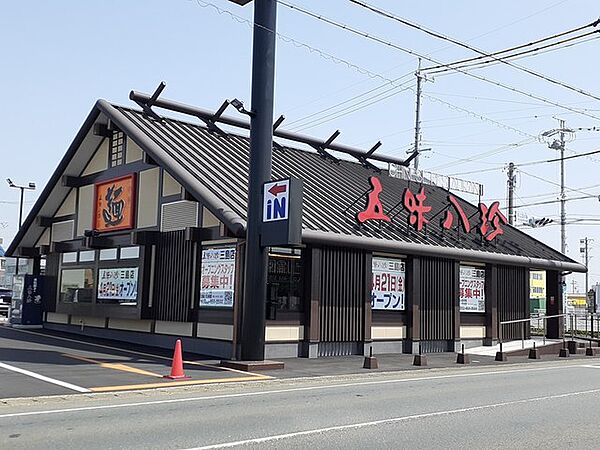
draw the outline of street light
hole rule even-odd
[[[24,196],[24,190],[35,190],[36,186],[34,182],[29,182],[28,185],[20,185],[16,184],[9,178],[7,178],[7,182],[10,188],[20,189],[20,197],[19,220],[19,230],[21,229],[22,225],[23,206]],[[19,265],[19,259],[17,256],[16,261],[16,265],[15,274],[18,275]]]

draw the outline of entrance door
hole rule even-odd
[[[319,309],[320,319],[320,341],[318,349],[319,356],[332,356],[356,354],[361,354],[364,336],[365,280],[365,253],[359,250],[353,250],[345,248],[326,248],[321,250],[321,300]]]

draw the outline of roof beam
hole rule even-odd
[[[348,154],[358,159],[362,157],[379,162],[396,164],[404,166],[408,165],[405,160],[389,155],[374,154],[364,150],[346,145],[332,142],[327,149]],[[214,112],[204,109],[170,100],[162,99],[158,99],[154,102],[154,106],[194,116],[204,121],[209,120],[214,116]],[[274,130],[274,136],[285,139],[306,144],[316,148],[323,144],[320,139],[305,135],[289,131],[277,129]],[[228,125],[249,130],[250,128],[250,123],[247,119],[221,115],[217,122]],[[147,101],[151,96],[147,94],[135,91],[131,91],[129,97],[133,101],[139,104]]]

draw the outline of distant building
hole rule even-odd
[[[530,312],[535,313],[544,312],[546,309],[546,271],[530,271]]]

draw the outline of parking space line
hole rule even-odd
[[[271,379],[272,377],[264,375],[252,375],[252,376],[228,378],[197,380],[174,381],[170,382],[156,383],[138,384],[115,386],[109,386],[93,387],[89,389],[92,392],[107,392],[144,389],[159,388],[185,386],[194,385],[228,383],[233,382],[253,381]]]
[[[161,378],[163,376],[156,373],[133,367],[120,363],[110,363],[98,361],[93,359],[77,355],[66,354],[62,354],[62,356],[98,365],[101,367],[105,368],[148,376]]]
[[[39,337],[41,336],[59,340],[92,346],[112,350],[133,354],[171,361],[171,358],[159,355],[132,350],[123,349],[107,345],[94,343],[47,334],[12,328],[11,330],[23,333],[31,334]],[[198,362],[199,361],[190,361],[184,360],[184,364],[189,364],[226,371],[243,374],[253,375],[260,378],[262,375],[251,372],[247,372],[236,369],[224,367],[218,365]]]
[[[76,385],[52,378],[33,372],[0,362],[0,367],[5,369],[25,375],[36,379],[60,386],[77,392],[84,393],[88,393],[92,390],[82,387]]]

